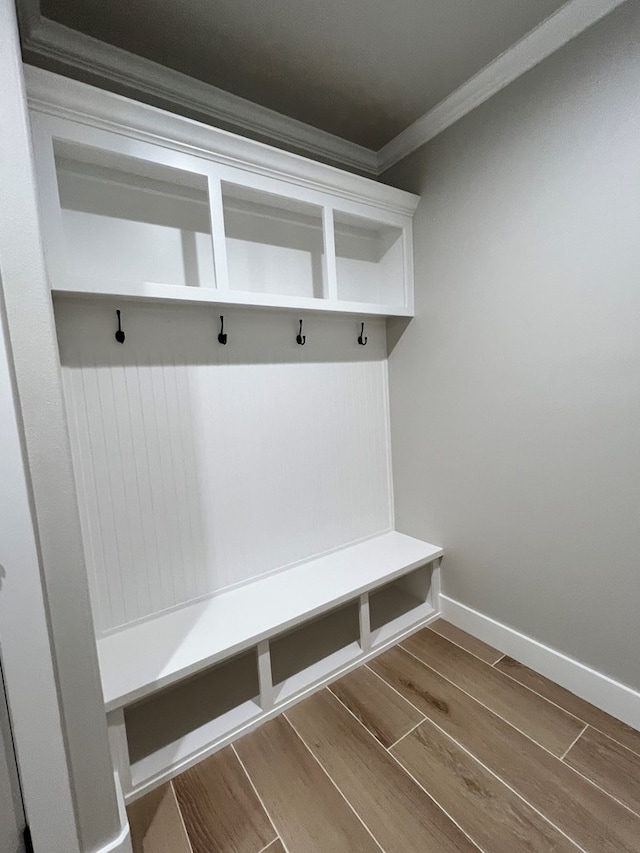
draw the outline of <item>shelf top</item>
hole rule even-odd
[[[107,712],[130,704],[295,625],[440,557],[443,552],[441,548],[399,533],[391,531],[255,581],[249,584],[149,619],[98,640],[98,652],[105,706]]]

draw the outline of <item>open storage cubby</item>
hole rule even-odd
[[[270,642],[271,667],[275,701],[279,702],[288,698],[306,687],[355,660],[361,655],[358,602],[352,602],[321,617],[304,623],[293,630],[281,635]]]
[[[54,154],[60,206],[63,252],[68,271],[73,278],[86,278],[133,284],[155,283],[197,287],[213,287],[215,282],[211,223],[207,176],[82,145],[55,139]]]
[[[369,594],[369,615],[372,645],[376,646],[386,641],[435,612],[432,603],[432,579],[433,563],[418,568]]]
[[[405,279],[403,236],[402,228],[335,210],[334,215],[337,288],[338,300],[357,302],[383,303],[402,305],[405,301],[404,283]]]
[[[195,676],[184,680],[126,708],[124,713],[133,786],[142,783],[162,770],[198,752],[261,714],[256,649],[251,649]]]
[[[235,290],[283,295],[323,298],[326,278],[322,207],[223,181],[222,190],[229,286]]]

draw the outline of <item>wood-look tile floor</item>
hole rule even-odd
[[[170,784],[135,802],[129,809],[135,853],[386,853],[551,853],[640,853],[640,733],[446,622],[438,621],[174,779]]]

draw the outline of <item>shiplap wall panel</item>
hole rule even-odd
[[[219,316],[215,308],[60,298],[56,304],[56,317],[78,492],[97,630],[101,633],[391,528],[392,522],[385,327],[382,319],[367,323],[368,346],[357,346],[358,318],[312,316],[305,320],[306,346],[296,345],[297,316],[275,311],[225,310],[226,348],[217,342]],[[121,309],[126,341],[122,346],[114,340],[116,307]]]

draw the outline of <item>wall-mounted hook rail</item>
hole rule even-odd
[[[364,322],[362,322],[361,327],[361,332],[359,336],[358,337],[358,344],[363,346],[367,345],[368,337],[364,337]]]
[[[306,341],[306,335],[303,336],[302,332],[303,330],[303,321],[304,320],[300,319],[299,324],[299,332],[296,338],[297,344],[303,346]]]
[[[118,323],[118,328],[115,334],[115,338],[118,343],[122,344],[125,340],[125,334],[121,326],[121,310],[116,310],[117,319]]]
[[[223,315],[220,315],[220,324],[221,322],[220,332],[218,335],[218,341],[222,346],[227,344],[228,337],[227,333],[224,333],[224,319]]]

